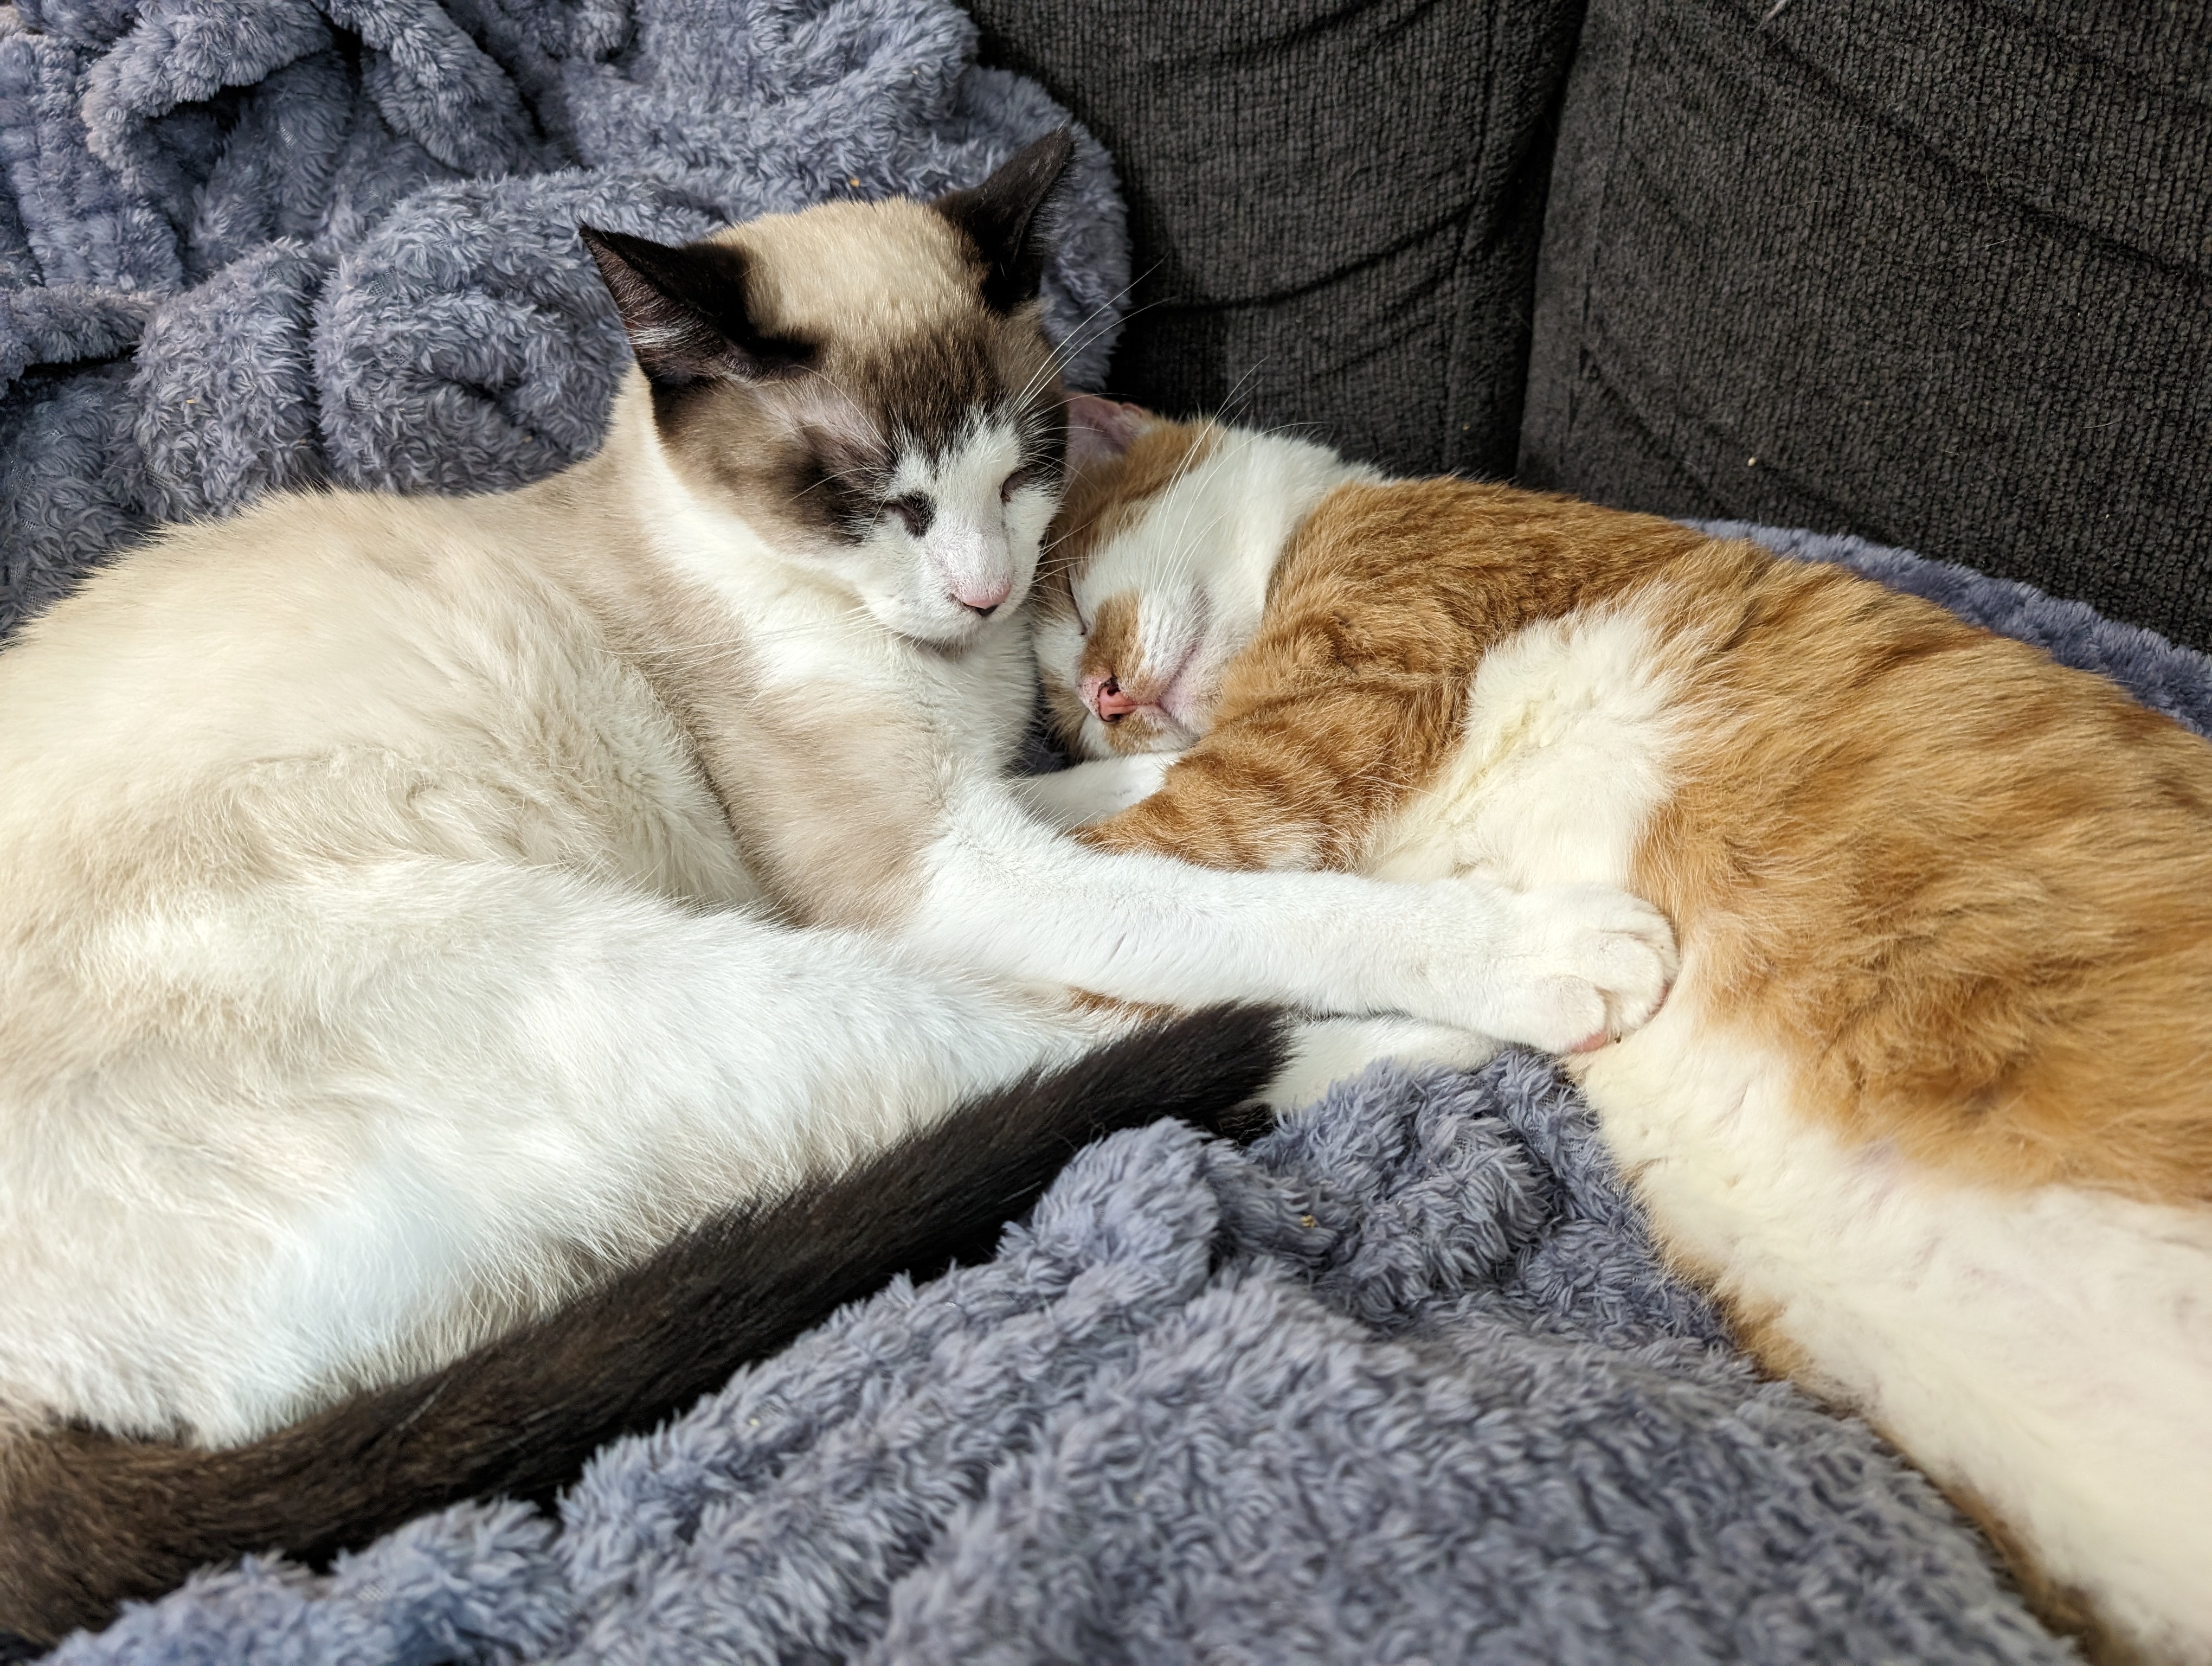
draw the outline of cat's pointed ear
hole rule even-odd
[[[931,205],[968,236],[983,260],[982,299],[994,312],[1010,313],[1037,296],[1047,252],[1039,212],[1060,181],[1074,152],[1072,130],[1064,125],[1025,146],[978,185],[939,197]]]
[[[1124,454],[1142,430],[1158,420],[1154,414],[1139,405],[1089,394],[1070,394],[1066,406],[1067,443],[1066,464],[1071,473]]]
[[[712,241],[672,246],[620,233],[580,226],[579,231],[616,303],[639,365],[655,386],[674,387],[711,380],[761,380],[802,369],[812,356],[810,344],[769,334],[758,327],[747,310],[745,257],[741,250]]]

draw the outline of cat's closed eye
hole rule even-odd
[[[1028,465],[1017,469],[1006,477],[1001,486],[1000,494],[1002,502],[1009,502],[1015,492],[1034,483],[1041,471],[1035,465]]]
[[[883,506],[885,512],[899,520],[911,535],[919,538],[926,533],[933,518],[933,505],[929,497],[921,493],[910,493],[886,501]]]

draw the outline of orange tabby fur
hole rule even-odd
[[[2092,677],[1832,566],[1792,562],[1662,520],[1498,486],[1442,480],[1341,486],[1307,520],[1274,572],[1261,633],[1226,670],[1213,726],[1150,798],[1082,835],[1105,848],[1153,850],[1224,867],[1358,866],[1386,817],[1433,780],[1456,745],[1473,673],[1487,649],[1529,623],[1634,599],[1658,614],[1683,697],[1711,717],[1676,763],[1674,788],[1641,838],[1631,885],[1665,909],[1703,970],[1696,997],[1797,1060],[1814,1104],[1848,1135],[1980,1180],[2021,1187],[2069,1181],[2154,1201],[2212,1200],[2212,1112],[2202,1018],[2212,1010],[2212,746]],[[1080,556],[1097,522],[1130,501],[1106,485],[1071,503],[1065,547]],[[1148,472],[1187,454],[1186,429],[1151,429]]]

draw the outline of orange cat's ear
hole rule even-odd
[[[1152,413],[1138,405],[1089,394],[1072,393],[1067,400],[1067,466],[1071,471],[1123,454],[1143,429],[1158,419]]]

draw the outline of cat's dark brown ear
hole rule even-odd
[[[982,300],[994,312],[1009,313],[1037,296],[1047,252],[1039,213],[1062,178],[1073,153],[1072,131],[1065,125],[1028,144],[976,186],[940,196],[931,205],[967,235],[983,260]]]
[[[678,387],[713,380],[761,380],[804,369],[812,357],[811,344],[769,334],[758,328],[746,307],[746,256],[736,248],[711,241],[672,246],[623,234],[580,225],[579,231],[616,303],[638,363],[656,386]]]

